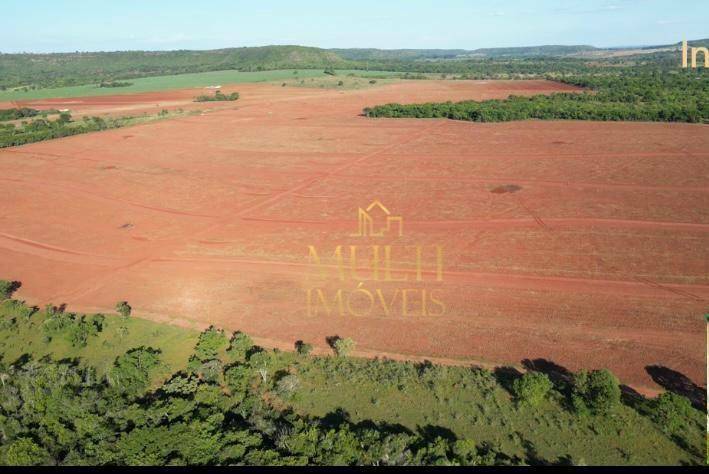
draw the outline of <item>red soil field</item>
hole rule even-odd
[[[325,350],[327,336],[352,337],[363,355],[517,366],[525,359],[546,359],[572,370],[609,367],[626,383],[649,394],[658,389],[645,369],[652,365],[668,367],[705,386],[705,314],[709,294],[709,136],[705,125],[637,123],[541,122],[482,124],[435,120],[370,119],[360,116],[363,107],[385,103],[498,98],[571,89],[544,81],[413,81],[355,91],[285,88],[269,84],[239,85],[240,102],[205,114],[0,150],[0,174],[4,203],[0,211],[0,278],[22,281],[18,296],[35,305],[66,303],[71,311],[111,311],[118,300],[129,300],[137,316],[202,328],[211,324],[248,333],[269,344],[287,348],[301,338]],[[29,106],[57,107],[60,102],[78,113],[124,114],[128,110],[189,106],[195,90],[135,95],[35,102]],[[383,237],[356,237],[358,212],[377,199],[403,221],[403,236],[393,231]],[[358,246],[357,276],[340,281],[333,255],[336,246]],[[320,288],[330,299],[332,313],[308,311],[307,294]],[[445,310],[420,311],[421,289],[443,302]],[[415,255],[408,246],[424,245],[423,282],[416,281]],[[391,244],[392,279],[408,278],[407,282],[385,281],[383,247]],[[340,315],[334,297],[338,289],[351,296],[352,312]],[[326,275],[318,275],[308,258],[311,244],[323,259]],[[444,281],[436,281],[434,246],[442,246]],[[372,244],[380,246],[380,275],[371,273]],[[401,304],[403,290],[412,290],[407,310]],[[376,295],[370,312],[364,289]]]
[[[6,102],[0,102],[0,109],[19,107],[26,107],[41,110],[69,110],[75,119],[85,116],[136,116],[144,114],[155,114],[163,110],[172,110],[181,109],[186,111],[201,110],[227,109],[234,108],[234,102],[194,102],[195,98],[200,95],[212,95],[214,90],[203,88],[190,89],[176,90],[168,92],[153,92],[90,97],[40,99]],[[227,94],[238,90],[234,86],[222,88],[222,92]]]

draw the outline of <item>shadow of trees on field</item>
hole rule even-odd
[[[508,392],[512,395],[514,395],[513,388],[513,382],[523,375],[517,368],[507,366],[505,367],[498,367],[494,369],[494,373],[495,377],[500,385]]]
[[[325,338],[327,344],[330,348],[334,350],[338,341],[342,339],[339,335],[332,335],[334,336],[329,336]]]
[[[9,283],[11,284],[7,290],[7,294],[8,298],[11,298],[15,292],[19,290],[22,286],[22,283],[19,281],[13,281]]]
[[[424,440],[428,442],[434,442],[438,437],[451,441],[455,441],[457,437],[453,431],[448,428],[436,425],[429,424],[424,426],[418,426],[417,431],[419,435]]]
[[[656,383],[665,389],[687,398],[691,401],[692,405],[699,410],[705,411],[707,402],[705,389],[697,385],[693,381],[683,374],[667,367],[655,365],[645,367],[647,372]]]
[[[523,440],[522,445],[525,452],[524,457],[525,457],[525,461],[528,465],[533,467],[548,466],[573,466],[577,464],[570,455],[562,456],[554,460],[545,459],[539,454],[535,445],[530,440]]]
[[[546,374],[552,382],[558,391],[564,393],[573,383],[574,374],[568,369],[549,360],[540,358],[532,360],[528,359],[523,360],[522,364],[527,370],[539,372]]]
[[[628,385],[620,384],[621,396],[621,401],[626,405],[632,408],[637,409],[646,399],[644,396]]]

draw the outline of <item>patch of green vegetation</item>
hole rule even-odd
[[[4,121],[8,121],[17,120],[21,119],[34,117],[40,115],[42,112],[38,110],[30,108],[26,108],[3,109],[0,110],[0,122]]]
[[[133,85],[133,83],[132,82],[110,81],[102,81],[99,85],[100,88],[116,88],[129,87]]]
[[[151,115],[145,114],[140,116],[112,117],[105,118],[94,116],[85,116],[79,121],[73,121],[70,113],[60,113],[58,119],[50,120],[46,118],[41,118],[23,122],[18,126],[12,123],[0,124],[0,148],[24,145],[26,144],[81,134],[119,128],[180,116],[199,113],[199,111],[185,112],[181,110],[173,111],[163,110],[157,114]]]
[[[551,120],[649,121],[680,122],[700,123],[709,121],[709,77],[703,72],[636,74],[632,75],[617,74],[598,76],[576,76],[560,79],[564,82],[591,89],[584,93],[561,93],[528,97],[512,97],[502,100],[475,101],[417,104],[387,104],[365,109],[364,113],[370,117],[411,118],[444,118],[480,122],[499,122],[534,119]]]
[[[237,101],[240,96],[238,92],[234,92],[228,95],[225,94],[220,91],[216,91],[213,96],[207,95],[201,95],[195,98],[195,102],[230,102]]]
[[[529,464],[701,464],[704,459],[704,413],[693,408],[688,400],[673,393],[656,399],[622,400],[617,380],[608,371],[594,371],[558,381],[534,372],[524,376],[512,370],[496,370],[350,358],[345,354],[355,344],[349,339],[332,338],[330,342],[340,357],[312,357],[308,345],[299,340],[296,353],[259,349],[243,332],[229,335],[214,327],[198,333],[124,316],[88,316],[72,314],[50,307],[40,311],[8,298],[0,304],[0,424],[5,435],[0,440],[0,464],[203,464],[291,465],[298,464],[411,464],[446,465]],[[73,344],[73,335],[83,323],[95,328],[86,333],[85,344]]]

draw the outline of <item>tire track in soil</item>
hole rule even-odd
[[[164,245],[156,246],[154,250],[147,254],[142,254],[140,258],[125,265],[112,269],[100,277],[90,280],[89,285],[84,284],[57,297],[65,299],[61,303],[71,304],[75,300],[100,289],[119,274],[144,263],[157,259],[166,254],[173,252],[190,241],[202,238],[207,234],[235,220],[233,218],[219,219],[219,221],[182,239],[179,243],[171,246]],[[422,138],[432,130],[443,125],[446,121],[436,121],[434,124],[406,135],[403,139],[350,161],[328,172],[319,173],[290,189],[274,194],[269,198],[246,208],[234,214],[235,218],[241,219],[249,213],[274,203],[282,198],[305,189],[315,183],[359,164],[367,160]]]
[[[448,280],[464,281],[497,288],[508,288],[531,289],[539,291],[557,290],[560,286],[567,290],[590,293],[597,292],[615,295],[626,295],[635,294],[643,296],[659,296],[657,291],[648,292],[645,288],[658,289],[669,292],[675,297],[688,298],[697,301],[709,300],[709,285],[671,284],[658,284],[647,279],[631,280],[615,280],[531,275],[525,274],[485,272],[478,272],[459,270],[448,270],[443,273]],[[310,263],[294,261],[290,262],[235,258],[203,257],[186,257],[159,257],[148,259],[152,262],[196,264],[206,264],[261,267],[292,268],[288,273],[294,276],[302,276],[302,269],[312,268]],[[416,269],[392,268],[392,273],[416,275]],[[436,272],[431,270],[423,270],[421,274],[435,278]],[[337,271],[337,265],[322,263],[322,267]],[[358,267],[355,271],[363,273],[367,271],[368,267]],[[700,296],[690,291],[706,295]]]
[[[486,184],[497,185],[507,183],[515,183],[528,186],[553,187],[565,187],[597,189],[617,189],[633,191],[665,191],[709,193],[709,186],[661,186],[626,183],[598,183],[590,182],[525,179],[512,177],[478,177],[436,176],[407,176],[406,180],[417,182],[439,182],[443,184],[456,183]],[[401,176],[385,175],[362,175],[340,174],[336,177],[348,179],[353,179],[375,181],[389,181],[402,178]]]
[[[93,191],[64,184],[43,180],[31,179],[33,180],[22,179],[4,178],[0,177],[0,181],[12,182],[20,184],[32,186],[37,189],[42,189],[47,187],[51,187],[63,191],[67,191],[87,196],[93,199],[117,203],[160,213],[190,217],[205,218],[216,218],[216,215],[211,215],[195,213],[175,209],[152,206],[124,199],[107,196],[97,193]]]

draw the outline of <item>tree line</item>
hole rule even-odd
[[[547,120],[649,121],[701,123],[709,121],[709,77],[702,73],[655,73],[630,75],[584,75],[559,79],[565,83],[586,88],[582,93],[559,93],[529,97],[513,96],[507,99],[499,100],[414,104],[386,104],[365,109],[364,114],[369,117],[412,118],[444,118],[480,122],[501,122],[534,119]]]
[[[71,114],[65,112],[60,114],[55,120],[40,118],[25,122],[18,126],[11,124],[0,124],[0,148],[24,145],[29,143],[65,137],[112,128],[118,128],[124,124],[119,120],[107,120],[100,117],[95,117],[84,116],[80,122],[73,121]]]

